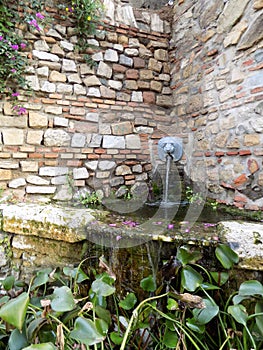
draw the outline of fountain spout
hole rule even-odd
[[[163,161],[167,160],[167,156],[169,156],[175,161],[181,160],[183,152],[182,141],[180,138],[167,136],[160,139],[158,143],[158,152],[159,158]]]

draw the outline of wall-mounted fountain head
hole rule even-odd
[[[158,152],[159,158],[163,161],[167,160],[166,159],[168,155],[169,156],[175,161],[181,160],[183,152],[182,141],[180,138],[167,136],[160,139],[158,143]]]

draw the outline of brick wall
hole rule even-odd
[[[5,189],[5,196],[11,195],[11,200],[47,200],[52,199],[65,201],[70,200],[76,191],[82,188],[103,189],[106,195],[122,185],[131,186],[146,182],[152,166],[150,156],[150,144],[156,144],[158,137],[157,132],[159,123],[166,123],[166,111],[172,104],[172,93],[170,87],[170,65],[168,59],[168,44],[169,34],[163,33],[163,20],[148,20],[148,28],[140,30],[140,25],[128,26],[130,20],[134,23],[134,16],[128,15],[123,17],[126,23],[118,23],[111,17],[111,13],[107,13],[108,20],[97,27],[96,35],[88,40],[89,47],[84,53],[76,51],[77,39],[74,35],[74,21],[65,20],[52,8],[47,8],[54,20],[52,26],[40,32],[30,30],[23,35],[27,40],[30,62],[27,77],[33,89],[32,98],[20,97],[21,102],[27,111],[24,115],[15,115],[10,102],[1,100],[0,119],[0,186]],[[87,53],[93,64],[89,65],[84,59]],[[138,23],[143,20],[144,13],[140,13]],[[147,18],[156,18],[157,14],[151,13]],[[125,14],[122,7],[118,7],[119,11]]]
[[[241,208],[256,209],[263,209],[263,172],[262,168],[263,118],[263,52],[262,48],[263,2],[255,0],[204,1],[180,0],[175,2],[172,34],[170,53],[173,99],[172,123],[174,130],[185,135],[187,142],[185,146],[188,166],[184,168],[192,179],[200,183],[206,182],[209,191],[208,196],[213,197],[224,203],[231,204]]]

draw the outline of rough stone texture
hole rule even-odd
[[[17,205],[10,205],[3,206],[3,229],[7,232],[12,232],[19,235],[26,235],[35,236],[52,239],[53,240],[62,240],[66,242],[72,242],[70,243],[81,241],[86,239],[85,228],[88,223],[94,220],[94,217],[91,210],[83,209],[61,208],[47,205],[43,206],[34,204],[19,204]]]
[[[260,223],[252,223],[242,222],[231,221],[227,222],[221,222],[218,230],[219,234],[222,233],[224,238],[236,252],[240,258],[239,266],[242,268],[247,269],[263,271],[263,225]]]

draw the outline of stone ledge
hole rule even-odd
[[[229,244],[232,249],[236,251],[240,259],[238,266],[243,269],[263,271],[263,224],[261,223],[244,222],[230,221],[221,221],[218,226],[218,232],[223,236],[225,241]]]
[[[20,235],[36,236],[44,238],[72,243],[78,242],[86,239],[86,234],[85,229],[88,224],[96,220],[93,215],[94,211],[87,209],[82,209],[58,207],[51,205],[46,205],[28,204],[24,203],[15,205],[1,204],[2,214],[3,231],[9,233]]]

